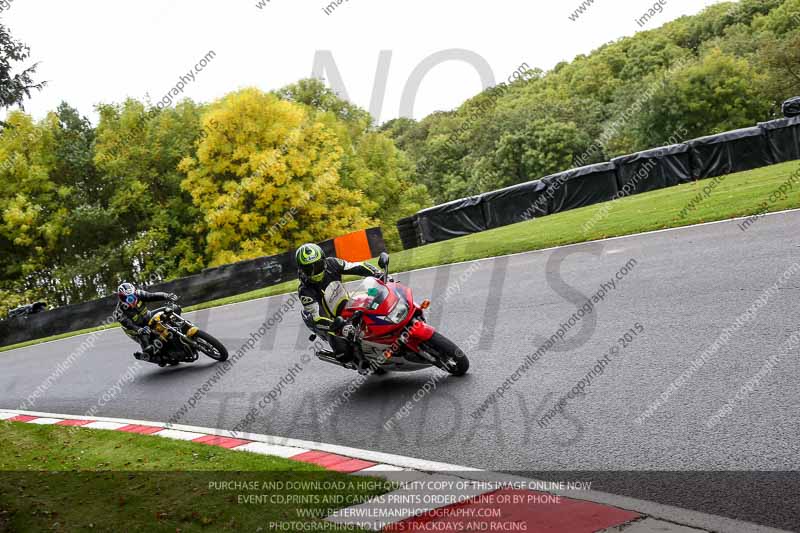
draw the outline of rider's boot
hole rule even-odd
[[[369,375],[372,373],[372,369],[369,363],[365,361],[361,361],[359,365],[358,366],[358,373],[362,375]]]
[[[150,345],[145,348],[140,352],[135,352],[134,357],[138,360],[154,363],[160,363],[160,358],[156,352],[155,346]],[[164,366],[164,364],[160,364],[160,366]]]

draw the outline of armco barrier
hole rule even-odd
[[[757,127],[746,128],[695,139],[682,144],[672,145],[618,157],[609,162],[574,169],[537,180],[428,208],[398,222],[398,229],[405,249],[445,240],[612,199],[620,191],[630,194],[655,190],[688,182],[762,167],[777,163],[800,159],[800,117],[763,122]]]
[[[187,306],[242,293],[296,279],[296,270],[293,251],[277,255],[245,261],[205,270],[198,274],[146,287],[152,291],[173,292],[181,296],[180,305]],[[108,320],[116,305],[116,300],[114,296],[59,308],[26,317],[0,321],[0,347],[35,339],[85,329],[101,325]],[[352,261],[360,261],[375,257],[386,250],[380,227],[356,232],[320,243],[325,252]]]

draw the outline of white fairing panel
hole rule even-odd
[[[336,281],[331,283],[330,283],[324,292],[324,299],[326,307],[330,312],[335,314],[341,305],[349,299],[349,295],[343,283]]]

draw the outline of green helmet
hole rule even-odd
[[[326,256],[321,247],[316,244],[308,243],[299,247],[296,252],[295,256],[299,272],[301,278],[305,277],[317,282],[321,281],[324,277],[325,263]]]

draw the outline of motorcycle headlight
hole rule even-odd
[[[407,316],[409,311],[409,307],[407,303],[402,299],[397,302],[393,308],[389,313],[386,318],[390,321],[396,324],[401,323]]]

